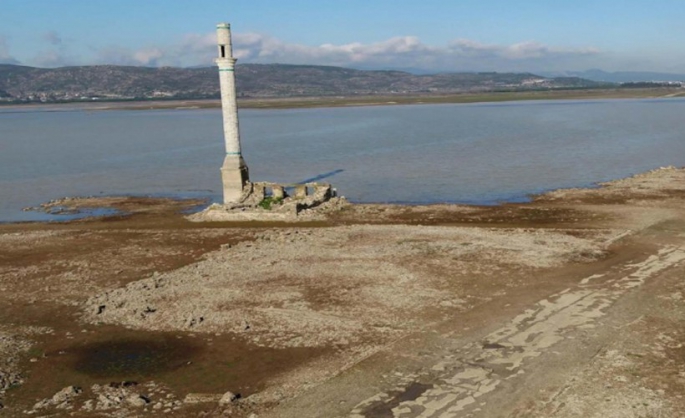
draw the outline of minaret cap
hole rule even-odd
[[[226,23],[218,23],[217,26],[218,54],[218,59],[221,60],[232,59],[232,46],[230,28],[230,24]]]

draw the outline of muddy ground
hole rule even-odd
[[[667,168],[590,189],[563,190],[536,197],[531,203],[487,207],[448,205],[415,206],[341,205],[323,221],[294,223],[191,223],[182,214],[202,202],[136,198],[73,199],[54,203],[61,208],[112,207],[120,215],[61,223],[0,224],[0,416],[89,416],[382,417],[685,417],[685,282],[685,170]]]

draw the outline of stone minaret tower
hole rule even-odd
[[[226,23],[221,23],[217,25],[218,49],[219,56],[216,60],[219,70],[224,135],[226,154],[221,170],[223,186],[223,196],[225,204],[235,203],[239,201],[244,189],[249,181],[248,169],[241,154],[240,137],[237,104],[234,68],[237,60],[232,56],[232,47],[230,25]]]

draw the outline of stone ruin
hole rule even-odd
[[[309,219],[329,210],[346,204],[344,197],[338,197],[336,191],[331,184],[322,183],[284,184],[266,182],[248,182],[244,187],[242,195],[237,202],[228,204],[213,204],[203,211],[188,217],[191,221],[239,221],[244,220],[267,221],[289,221]]]
[[[233,55],[230,23],[219,23],[217,27],[217,36],[218,56],[216,61],[219,71],[224,139],[226,152],[221,170],[223,189],[223,205],[213,204],[202,212],[187,217],[192,221],[219,221],[248,220],[267,221],[271,220],[292,221],[304,217],[311,218],[324,213],[327,209],[336,208],[345,203],[344,198],[337,198],[336,193],[329,183],[310,183],[286,185],[266,182],[250,182],[248,168],[242,155],[241,148],[235,77],[235,64],[237,60]],[[287,190],[293,191],[291,196]]]

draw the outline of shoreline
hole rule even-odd
[[[351,107],[435,104],[465,104],[552,100],[599,100],[622,99],[660,99],[685,97],[685,88],[617,89],[560,90],[507,92],[461,93],[433,95],[429,94],[403,95],[312,97],[270,98],[248,98],[238,99],[238,107],[244,109],[285,109]],[[220,99],[202,99],[200,100],[159,100],[76,102],[58,103],[0,104],[0,113],[4,110],[15,111],[93,111],[116,110],[195,110],[220,108]]]
[[[66,196],[49,200],[39,204],[19,209],[18,212],[28,212],[37,213],[45,219],[11,220],[0,220],[0,226],[5,225],[56,224],[67,223],[111,216],[126,216],[130,214],[115,207],[93,205],[93,202],[128,199],[150,201],[158,199],[163,200],[167,199],[178,202],[194,202],[193,207],[200,207],[204,209],[213,203],[218,203],[207,194],[187,193],[128,194],[118,194],[98,196]],[[366,206],[370,205],[396,207],[421,207],[450,206],[484,208],[490,208],[510,205],[529,204],[548,195],[567,190],[590,190],[602,188],[606,184],[631,178],[660,170],[674,168],[662,166],[643,172],[624,177],[582,185],[534,191],[527,194],[489,202],[447,201],[415,202],[360,202],[348,200],[349,205]],[[63,202],[75,201],[92,202],[84,205],[79,205],[77,209],[62,206]]]
[[[13,220],[0,220],[0,225],[67,223],[98,218],[126,216],[130,214],[111,206],[98,206],[97,202],[123,199],[144,200],[169,199],[180,203],[187,202],[193,202],[194,207],[201,207],[200,211],[215,203],[220,203],[207,197],[182,193],[176,194],[163,193],[159,194],[119,194],[96,196],[67,196],[50,200],[35,206],[22,208],[18,211],[36,213],[45,219]],[[407,207],[411,208],[420,207],[451,206],[481,208],[488,208],[531,203],[541,196],[561,190],[574,189],[596,189],[606,182],[596,182],[589,185],[583,185],[572,187],[544,190],[506,199],[484,202],[456,201],[404,202],[361,202],[348,200],[348,205],[369,206]],[[89,203],[75,207],[69,207],[69,201],[74,202],[83,201]],[[191,214],[196,212],[185,212]]]

